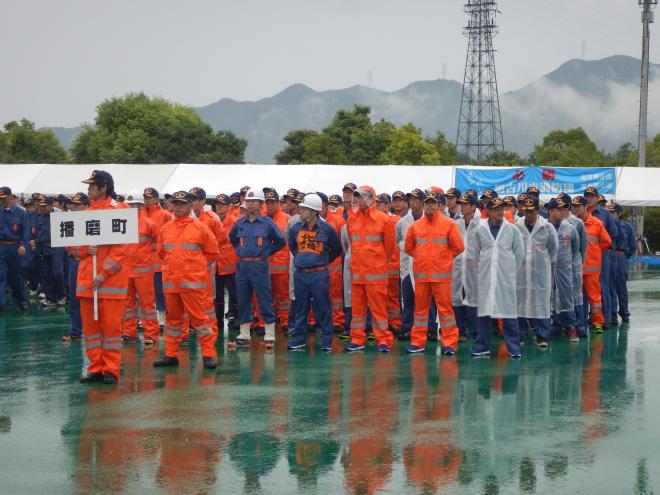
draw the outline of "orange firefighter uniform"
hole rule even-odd
[[[343,306],[343,289],[342,266],[342,257],[340,256],[328,265],[330,284],[330,301],[332,313],[332,322],[334,328],[343,330],[345,323],[345,316]],[[343,217],[335,212],[329,211],[325,219],[335,230],[341,240],[341,232],[342,228],[345,224]]]
[[[364,212],[358,209],[349,211],[347,222],[347,232],[351,246],[351,289],[352,305],[351,342],[362,347],[366,341],[365,329],[368,306],[371,310],[374,335],[379,346],[384,344],[391,347],[393,343],[393,335],[388,326],[387,309],[387,295],[389,262],[394,253],[395,241],[395,232],[394,225],[387,215],[377,210],[375,200],[377,195],[371,186],[363,186],[358,189],[369,191],[374,201]]]
[[[429,314],[431,297],[435,300],[440,322],[442,348],[456,351],[459,334],[452,305],[452,290],[453,258],[464,251],[464,243],[457,224],[451,219],[437,212],[431,218],[426,215],[414,222],[408,230],[405,243],[405,250],[413,259],[413,271],[415,283],[415,304],[414,323],[411,333],[411,344],[423,349],[427,339]]]
[[[160,268],[160,264],[156,251],[156,243],[158,228],[153,220],[148,218],[145,212],[141,210],[138,214],[138,244],[127,245],[125,265],[128,275],[128,291],[124,304],[122,336],[133,338],[137,337],[137,326],[138,308],[144,332],[145,341],[150,340],[152,344],[157,342],[159,338],[158,316],[156,308],[153,275],[154,271]]]
[[[97,289],[98,305],[98,320],[94,320],[94,292],[92,288],[93,272],[93,257],[85,245],[77,250],[80,257],[76,287],[76,295],[80,301],[80,305],[86,354],[90,362],[87,373],[110,373],[118,380],[121,362],[121,316],[124,306],[124,300],[127,296],[128,272],[123,266],[126,253],[126,245],[100,245],[97,250],[96,261],[97,274],[102,275],[105,279],[102,285]],[[97,210],[118,209],[120,204],[111,198],[99,201],[90,201],[89,210]]]
[[[387,302],[388,323],[390,330],[396,333],[400,332],[401,328],[401,314],[400,291],[400,251],[399,246],[395,243],[394,253],[390,260],[388,275]],[[395,229],[397,222],[402,218],[397,215],[390,215],[389,218]]]
[[[198,219],[190,217],[175,218],[159,231],[158,244],[158,254],[162,261],[163,283],[167,309],[167,320],[164,330],[166,348],[165,353],[167,357],[177,357],[179,345],[181,341],[184,321],[184,312],[188,314],[191,324],[196,330],[202,350],[202,357],[215,357],[215,342],[216,338],[208,310],[208,299],[210,279],[209,274],[209,267],[218,257],[218,243],[211,230]]]
[[[269,265],[271,277],[271,288],[276,318],[281,328],[288,325],[290,305],[289,288],[289,271],[290,253],[288,244],[269,258]],[[286,226],[291,217],[278,207],[275,213],[271,218],[283,235]],[[259,316],[259,323],[263,326],[263,322]]]
[[[584,223],[587,234],[587,249],[585,261],[583,263],[583,289],[589,304],[591,316],[590,320],[592,324],[602,326],[605,322],[602,305],[601,287],[599,279],[602,266],[602,253],[608,249],[612,243],[611,238],[602,222],[589,213]]]

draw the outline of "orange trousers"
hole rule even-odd
[[[289,272],[278,272],[276,273],[271,273],[271,289],[273,301],[273,305],[276,315],[276,320],[282,328],[288,325],[289,314],[291,301],[289,295]],[[264,326],[264,322],[258,310],[258,302],[254,292],[252,298],[253,309],[256,319],[257,326]]]
[[[590,320],[592,324],[597,324],[604,325],[605,321],[603,313],[601,289],[601,285],[599,280],[600,274],[586,275],[583,275],[583,291],[588,300],[590,308]]]
[[[330,289],[330,301],[332,313],[332,321],[333,327],[338,327],[343,329],[345,324],[345,318],[343,302],[343,290],[342,267],[341,262],[337,266],[329,265]]]
[[[365,344],[366,340],[366,334],[365,330],[367,314],[367,306],[371,310],[373,331],[378,345],[385,344],[391,347],[394,340],[392,332],[388,329],[387,306],[387,284],[352,284],[351,289],[352,304],[351,337],[351,342],[361,346]]]
[[[165,293],[166,306],[167,310],[166,323],[164,328],[165,346],[165,353],[167,357],[177,357],[183,332],[184,316],[187,312],[190,323],[197,333],[203,357],[215,357],[215,347],[216,335],[213,330],[212,323],[207,312],[207,291],[202,289],[178,293]]]
[[[216,315],[213,291],[212,286],[210,290],[204,290],[204,311],[211,323],[211,328],[213,329],[215,341],[217,341],[218,333],[217,315]],[[184,311],[182,331],[182,341],[189,341],[190,330],[190,326],[192,319]]]
[[[416,283],[415,288],[415,303],[414,324],[411,333],[411,344],[420,347],[424,347],[427,340],[428,325],[431,297],[435,300],[440,323],[441,339],[441,344],[443,349],[450,348],[457,351],[459,333],[456,322],[452,304],[452,300],[451,281],[438,283]]]
[[[398,331],[400,330],[402,325],[401,320],[400,288],[400,282],[398,277],[388,279],[387,300],[387,306],[388,322],[389,328]]]
[[[121,337],[121,320],[119,316],[122,312],[124,305],[124,299],[98,299],[98,321],[94,320],[93,298],[81,297],[80,302],[80,307],[86,355],[90,362],[87,373],[104,372],[112,373],[118,381],[120,371],[122,342]]]
[[[157,312],[155,304],[155,292],[152,273],[149,273],[145,276],[133,278],[129,278],[128,290],[127,297],[124,301],[124,310],[122,324],[122,334],[131,337],[137,337],[137,327],[138,307],[145,338],[150,337],[157,341],[159,338],[159,329]]]

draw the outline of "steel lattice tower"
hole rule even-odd
[[[504,149],[498,90],[492,39],[497,33],[495,18],[498,11],[496,2],[492,0],[467,0],[464,9],[469,18],[468,23],[464,30],[468,42],[462,98],[457,135],[457,145],[459,152],[463,153],[468,161],[482,162],[492,152]]]

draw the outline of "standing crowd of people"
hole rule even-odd
[[[636,251],[635,234],[620,205],[607,202],[594,187],[587,187],[582,195],[560,194],[541,206],[538,187],[530,187],[523,195],[499,197],[495,190],[444,190],[438,186],[379,194],[370,186],[346,183],[341,194],[303,193],[292,187],[281,196],[274,188],[250,188],[209,199],[201,186],[161,196],[154,187],[118,196],[110,173],[96,169],[85,182],[88,193],[53,197],[35,193],[21,204],[8,187],[0,187],[0,312],[4,311],[8,293],[23,312],[27,310],[27,295],[40,299],[46,308],[68,305],[72,329],[63,341],[82,340],[90,365],[81,382],[118,383],[123,345],[139,342],[138,327],[143,328],[142,346],[158,347],[162,333],[165,353],[152,364],[158,367],[178,366],[179,349],[195,331],[205,369],[217,368],[216,343],[228,324],[230,348],[249,348],[253,338],[262,338],[266,348],[272,348],[277,335],[287,336],[289,350],[305,350],[308,332],[319,330],[321,351],[330,352],[335,335],[346,341],[345,352],[361,351],[373,339],[379,352],[390,352],[395,339],[408,342],[407,353],[423,353],[428,341],[438,341],[443,356],[453,356],[461,343],[472,340],[471,355],[482,358],[490,354],[492,334],[502,335],[511,358],[519,358],[528,333],[539,348],[547,348],[552,334],[561,335],[575,343],[591,329],[596,333],[628,319],[627,261]],[[102,210],[135,207],[138,211],[138,244],[52,248],[49,215],[54,211]],[[94,294],[98,299],[98,318],[94,314]]]

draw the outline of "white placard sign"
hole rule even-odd
[[[51,238],[52,247],[84,246],[138,243],[138,210],[134,208],[124,208],[126,209],[102,210],[89,210],[73,212],[54,212],[50,214]]]

